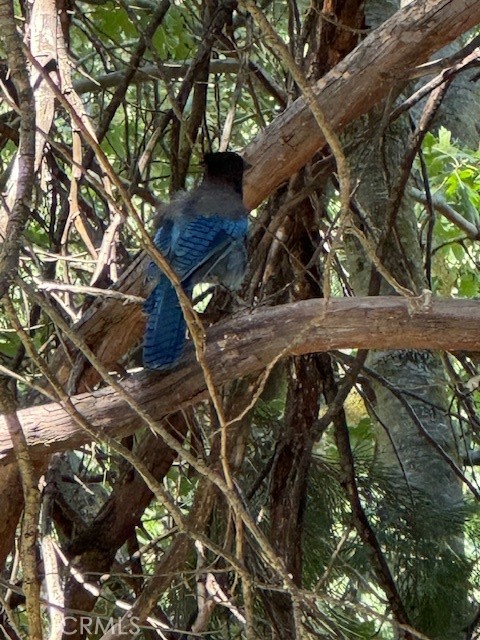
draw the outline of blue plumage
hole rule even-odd
[[[173,200],[163,215],[162,223],[154,238],[155,245],[168,261],[179,277],[185,292],[191,298],[195,284],[202,282],[213,282],[220,283],[231,289],[237,289],[242,282],[247,260],[245,242],[248,224],[247,213],[242,201],[242,180],[244,165],[242,157],[230,152],[209,154],[205,155],[206,173],[202,183],[192,194],[183,194]],[[175,290],[167,278],[153,263],[149,269],[149,277],[155,279],[157,284],[147,300],[144,309],[148,316],[144,340],[143,359],[146,367],[159,370],[172,368],[182,353],[185,341],[186,325]]]

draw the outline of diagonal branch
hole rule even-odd
[[[480,23],[480,3],[476,0],[424,0],[411,3],[396,13],[372,33],[313,87],[317,97],[318,105],[334,130],[339,131],[352,121],[369,110],[392,92],[399,92],[410,76],[413,69],[427,60],[431,54]],[[327,142],[304,100],[300,97],[260,135],[248,145],[245,151],[245,159],[255,165],[245,176],[245,199],[249,208],[255,207],[277,187],[288,179],[309,161]]]

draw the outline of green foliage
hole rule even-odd
[[[423,150],[429,173],[429,178],[433,192],[441,190],[449,201],[470,221],[477,224],[480,220],[480,151],[475,151],[460,147],[452,142],[450,131],[440,127],[437,137],[431,133],[427,133],[424,141]]]
[[[168,61],[183,61],[192,55],[195,42],[187,21],[187,13],[185,7],[181,5],[173,5],[168,12],[162,25],[157,31],[153,39],[153,43],[161,59]]]
[[[0,355],[10,359],[14,357],[18,350],[21,344],[19,337],[15,333],[9,332],[0,331]]]
[[[423,151],[432,193],[439,195],[469,222],[480,228],[480,152],[461,147],[452,141],[451,132],[441,127],[437,136],[431,133],[426,134]],[[459,228],[442,215],[437,215],[434,228],[434,239],[432,268],[434,292],[444,296],[476,297],[480,295],[480,280],[478,276],[480,261],[480,251],[477,244],[463,237]]]
[[[138,36],[138,31],[129,16],[126,10],[116,3],[107,2],[96,6],[90,11],[89,16],[99,33],[115,43],[121,42]]]

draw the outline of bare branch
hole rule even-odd
[[[412,300],[398,297],[315,299],[267,308],[260,308],[209,329],[205,358],[216,386],[265,368],[281,352],[298,355],[306,353],[348,348],[377,349],[420,349],[477,351],[480,344],[480,302],[468,300],[433,300],[427,305],[414,306]],[[135,397],[139,405],[158,420],[163,416],[208,396],[205,380],[200,368],[191,355],[172,373],[164,375],[146,371],[131,377],[124,385],[125,391]],[[52,403],[20,410],[18,415],[29,442],[32,458],[41,458],[54,452],[74,448],[88,441],[89,437],[60,404]],[[124,400],[109,387],[90,394],[82,394],[73,398],[74,406],[93,427],[116,436],[122,436],[138,428],[138,420]],[[13,460],[13,450],[4,419],[0,417],[0,463],[5,464]]]

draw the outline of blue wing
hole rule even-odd
[[[245,239],[248,225],[246,217],[237,220],[227,219],[217,215],[195,217],[183,224],[168,219],[157,232],[154,240],[155,244],[169,262],[178,275],[187,294],[191,297],[194,285],[203,281],[211,281],[220,282],[232,288],[238,287],[242,280],[246,265]],[[145,367],[162,370],[173,366],[180,356],[184,347],[186,329],[185,320],[174,289],[167,278],[153,265],[149,271],[149,275],[157,280],[157,285],[145,303],[145,310],[148,315],[143,356]]]

